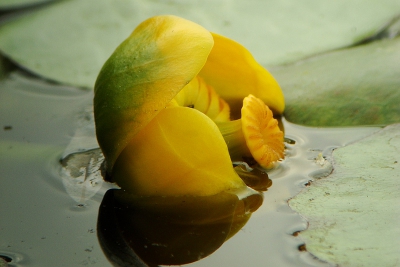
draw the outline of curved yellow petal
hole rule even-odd
[[[171,107],[163,110],[135,136],[121,153],[115,164],[112,175],[114,181],[125,190],[135,195],[150,196],[177,196],[188,195],[203,196],[212,195],[225,191],[245,187],[244,183],[233,169],[226,144],[216,124],[204,114],[192,108],[180,107]]]
[[[232,40],[214,33],[212,33],[214,40],[214,45],[204,67],[199,74],[209,85],[213,86],[216,91],[221,97],[227,101],[231,108],[231,112],[236,118],[240,118],[240,109],[242,105],[242,99],[250,94],[254,95],[262,100],[273,110],[275,114],[281,114],[284,110],[284,97],[279,85],[272,75],[256,61],[248,50],[238,43]]]
[[[182,89],[169,104],[169,106],[178,106],[191,107],[198,110],[206,115],[216,122],[225,121],[229,121],[230,117],[230,108],[228,104],[220,97],[210,85],[206,84],[202,78],[197,75],[193,80]]]
[[[120,45],[106,62],[99,74],[95,85],[94,108],[97,138],[106,159],[106,166],[109,173],[112,169],[115,161],[120,153],[134,136],[166,106],[183,87],[193,79],[204,65],[213,45],[212,35],[202,27],[190,21],[174,16],[157,16],[142,22],[124,42]]]

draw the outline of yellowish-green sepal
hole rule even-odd
[[[202,27],[190,21],[174,16],[157,16],[149,19],[140,24],[128,38],[120,45],[106,62],[98,76],[95,86],[94,109],[97,139],[106,159],[107,169],[110,173],[114,164],[120,153],[135,135],[153,119],[182,88],[194,78],[204,65],[213,45],[213,39],[210,33]]]

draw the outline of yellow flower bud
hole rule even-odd
[[[235,154],[225,132],[219,129],[215,123],[231,123],[235,128],[238,123],[229,121],[233,117],[239,116],[241,100],[248,95],[253,94],[262,100],[248,100],[252,103],[263,102],[263,114],[246,106],[245,116],[262,117],[260,127],[261,137],[254,141],[254,125],[247,125],[248,119],[242,119],[241,126],[245,142],[239,141],[236,136],[232,137],[233,143],[242,147],[237,151],[253,157],[264,167],[271,167],[273,162],[283,157],[283,139],[272,119],[272,113],[264,103],[278,114],[282,113],[284,108],[284,100],[282,92],[277,82],[251,55],[243,46],[229,39],[213,33],[190,21],[174,16],[156,16],[141,23],[125,41],[120,45],[106,62],[100,72],[95,85],[94,108],[97,138],[106,160],[106,171],[121,188],[136,195],[155,196],[175,196],[190,195],[207,196],[244,187],[246,186],[233,169],[231,158]],[[265,139],[262,145],[258,144]]]

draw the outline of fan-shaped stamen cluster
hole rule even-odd
[[[284,151],[283,134],[281,130],[279,129],[277,120],[273,118],[272,111],[259,99],[251,95],[250,95],[243,100],[242,115],[242,130],[248,147],[255,160],[264,168],[270,168],[274,162],[284,157]]]

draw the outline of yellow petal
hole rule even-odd
[[[279,129],[277,120],[273,118],[272,111],[259,99],[251,95],[250,95],[243,100],[242,117],[242,130],[247,145],[253,157],[262,167],[267,168],[272,167],[274,162],[284,157],[284,143],[282,131]]]
[[[115,160],[131,139],[135,135],[165,107],[182,88],[194,78],[203,66],[213,45],[213,40],[211,34],[200,26],[190,21],[174,16],[158,16],[149,19],[140,24],[133,32],[115,51],[104,65],[98,76],[95,86],[94,109],[97,139],[105,156],[108,172],[112,170]]]
[[[174,106],[178,105],[180,106],[191,107],[198,110],[206,115],[216,122],[225,121],[229,121],[230,117],[230,109],[228,104],[221,98],[219,96],[211,86],[205,83],[203,79],[197,76],[178,93],[168,106]]]
[[[213,121],[204,114],[194,109],[183,107],[171,107],[163,110],[141,131],[136,135],[122,152],[116,162],[112,175],[115,182],[125,190],[137,195],[150,196],[178,196],[187,195],[202,196],[213,195],[223,191],[244,187],[245,185],[233,169],[226,144],[218,128]]]
[[[242,99],[251,93],[263,101],[277,114],[281,114],[284,109],[284,97],[279,85],[272,75],[264,67],[257,63],[249,51],[241,45],[234,41],[220,35],[213,33],[214,45],[209,56],[206,64],[199,74],[209,85],[213,86],[217,93],[230,105],[232,114],[239,118],[240,116],[240,109],[242,105]]]

